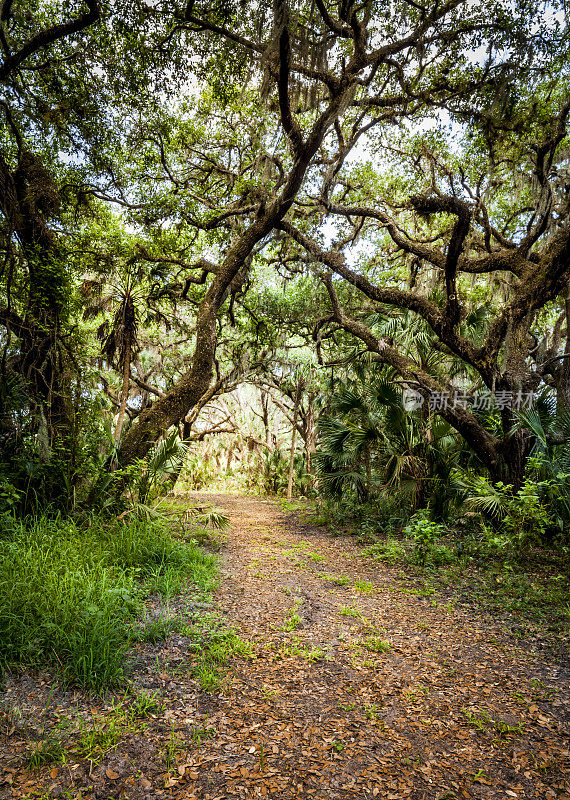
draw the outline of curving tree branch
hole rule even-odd
[[[6,81],[22,64],[26,59],[57,41],[68,37],[79,32],[97,21],[100,15],[100,9],[98,0],[84,0],[89,10],[72,20],[54,25],[41,31],[26,42],[20,49],[13,53],[7,53],[0,67],[0,80]],[[1,22],[9,18],[11,4],[4,3],[1,13]]]

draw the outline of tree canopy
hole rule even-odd
[[[563,5],[528,2],[442,3],[274,2],[273,6],[225,2],[215,4],[163,2],[89,3],[4,2],[0,13],[3,128],[0,141],[3,362],[5,380],[20,375],[28,405],[19,432],[35,448],[39,438],[68,465],[80,438],[124,468],[143,457],[174,425],[186,439],[208,403],[247,380],[286,404],[294,402],[299,380],[291,366],[296,360],[318,378],[314,397],[360,362],[431,416],[439,417],[466,445],[492,480],[520,486],[537,434],[519,421],[538,395],[551,393],[559,413],[570,403],[568,347],[569,218],[567,29]],[[113,429],[117,461],[92,434],[78,433],[87,407]]]

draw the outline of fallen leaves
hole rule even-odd
[[[105,772],[106,776],[111,780],[115,780],[119,778],[120,777],[118,773],[113,770],[112,768],[108,767]]]
[[[272,505],[239,500],[243,512],[226,549],[226,577],[219,599],[232,609],[230,619],[241,635],[255,644],[255,658],[234,664],[223,692],[207,697],[197,691],[191,678],[167,662],[168,645],[160,651],[165,657],[153,677],[165,708],[155,717],[148,717],[139,752],[123,739],[111,757],[94,770],[90,764],[83,771],[99,793],[119,793],[127,800],[132,793],[153,788],[176,800],[252,798],[377,798],[405,800],[411,796],[472,799],[475,792],[494,792],[497,798],[569,798],[570,752],[567,733],[559,727],[566,704],[562,693],[551,703],[552,688],[542,693],[530,686],[535,673],[550,667],[550,662],[517,649],[487,620],[455,610],[453,616],[434,600],[390,588],[399,578],[383,568],[346,558],[352,544],[311,529],[311,549],[327,555],[327,570],[376,585],[373,593],[351,591],[350,600],[360,615],[357,625],[335,613],[346,601],[349,590],[341,583],[333,584],[311,566],[291,577],[290,564],[275,557],[279,550],[260,547],[269,520],[289,548],[305,540],[306,533],[284,529]],[[304,597],[304,628],[287,634],[282,630],[284,615],[292,603],[283,586]],[[45,785],[80,785],[79,770],[64,765],[47,765]],[[14,798],[33,795],[19,769],[5,769],[0,780],[9,786]],[[150,763],[148,747],[164,754],[170,735],[181,745],[167,771],[163,756]],[[393,643],[389,653],[365,651],[360,643],[367,636],[380,636]],[[264,582],[244,579],[242,567],[254,559]],[[332,660],[314,663],[303,655],[325,647]],[[195,730],[210,730],[214,735],[193,740]],[[126,770],[119,759],[126,751],[133,762]],[[264,526],[258,525],[254,515],[264,513]],[[25,740],[13,752],[24,752]],[[33,777],[39,786],[41,769]],[[471,724],[463,709],[474,715]]]

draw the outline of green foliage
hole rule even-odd
[[[200,490],[212,484],[216,476],[216,470],[213,462],[199,454],[189,452],[184,462],[177,485],[178,491],[187,491]]]
[[[273,189],[286,185],[291,153],[285,137],[273,139],[279,117],[265,55],[262,75],[240,40],[266,36],[265,7],[229,2],[193,9],[233,35],[214,35],[198,23],[187,37],[168,15],[137,2],[102,6],[100,22],[30,53],[7,96],[1,142],[7,177],[21,173],[27,158],[43,182],[24,181],[18,192],[41,213],[29,230],[47,225],[58,247],[23,246],[20,232],[8,228],[22,214],[4,211],[2,305],[27,322],[43,318],[40,340],[52,349],[28,370],[45,377],[45,397],[4,369],[24,354],[22,337],[8,324],[0,383],[0,516],[9,529],[12,516],[81,507],[88,495],[89,509],[151,520],[186,459],[181,487],[202,489],[229,471],[238,434],[232,432],[225,463],[207,441],[208,456],[190,454],[174,429],[138,463],[120,470],[110,431],[115,407],[147,413],[154,396],[170,390],[188,370],[195,341],[195,310],[232,242],[262,212]],[[283,229],[246,254],[247,278],[231,286],[217,319],[216,374],[260,376],[285,392],[295,363],[313,364],[320,397],[318,472],[324,520],[335,526],[356,520],[359,538],[368,542],[400,530],[417,508],[428,508],[430,521],[452,520],[458,496],[467,497],[464,509],[484,515],[489,542],[512,552],[570,528],[570,415],[541,399],[508,434],[528,433],[535,443],[525,483],[515,490],[492,481],[446,421],[426,407],[406,412],[401,389],[415,385],[420,373],[442,385],[465,389],[478,383],[472,358],[461,360],[458,348],[444,346],[426,320],[446,313],[440,257],[415,259],[389,237],[391,226],[369,219],[353,230],[350,216],[328,219],[329,205],[314,213],[311,197],[325,172],[331,202],[389,207],[404,239],[413,228],[424,254],[447,252],[451,216],[414,215],[407,198],[416,193],[450,194],[480,204],[462,258],[492,247],[511,249],[532,229],[529,213],[542,215],[545,187],[537,201],[536,165],[529,158],[550,130],[567,93],[563,24],[539,18],[536,4],[494,3],[484,7],[469,4],[446,15],[444,39],[437,33],[402,56],[421,103],[394,107],[394,125],[353,129],[355,105],[337,115],[337,139],[361,141],[362,153],[337,164],[327,138],[294,202],[305,209],[302,231],[319,233],[326,218],[340,250],[356,245],[361,275],[433,305],[430,315],[368,300],[335,278],[340,306],[414,367],[397,374],[361,352],[336,322],[327,330],[329,297]],[[478,270],[456,277],[462,306],[455,332],[478,352],[504,299],[495,277]],[[241,449],[236,485],[280,495],[287,485],[288,458],[279,425],[268,427],[258,451]],[[521,358],[548,382],[560,367],[562,324],[559,299],[553,299],[527,334],[538,345]],[[8,47],[16,52],[30,34],[67,9],[26,1],[1,20]],[[436,542],[440,531],[425,517],[409,523],[414,557],[421,565],[450,562],[454,555]],[[362,16],[370,15],[372,37],[394,40],[398,27],[415,26],[420,10],[403,6],[398,20],[374,3]],[[296,79],[291,81],[292,111],[304,136],[326,101]],[[311,12],[301,4],[289,26],[295,62],[306,61]],[[550,153],[552,208],[560,208],[567,142]],[[99,329],[108,363],[91,346],[93,320],[119,299],[111,330]],[[69,430],[54,443],[51,391],[61,385]],[[168,595],[180,586],[178,567],[164,563],[152,575],[153,586]],[[381,64],[354,100],[366,110],[366,92],[393,92]],[[406,546],[389,537],[374,544],[376,555],[396,561]],[[184,274],[205,252],[214,264],[209,275],[184,283]],[[295,455],[295,488],[306,495],[312,485],[304,457]],[[502,417],[496,412],[476,416],[483,428],[499,435]],[[228,521],[214,509],[198,522],[222,530]],[[188,97],[179,97],[190,63],[198,82]],[[545,218],[545,238],[530,255],[542,257],[556,222]],[[485,65],[469,55],[484,48],[488,30],[493,44]],[[320,362],[330,365],[317,371],[311,349],[318,329]],[[121,215],[109,212],[102,197],[110,197],[122,205]],[[550,372],[540,371],[540,352],[548,349]],[[447,120],[461,120],[460,130],[445,131]],[[338,55],[329,65],[334,72],[346,60]],[[339,49],[329,30],[326,47]]]
[[[292,632],[301,626],[302,622],[301,616],[298,612],[302,603],[302,599],[296,599],[292,607],[287,611],[287,618],[283,627],[284,631]]]
[[[147,502],[155,498],[163,490],[166,485],[170,487],[176,480],[181,470],[189,447],[180,440],[178,429],[173,429],[165,438],[155,445],[148,457],[137,465],[139,476],[135,488],[137,503],[139,507],[148,509]]]
[[[47,764],[62,760],[65,756],[66,751],[62,743],[58,737],[52,736],[43,739],[34,746],[26,755],[24,761],[25,766],[30,769],[37,769]]]
[[[499,550],[518,552],[531,544],[543,541],[546,535],[554,526],[554,519],[550,510],[545,504],[545,499],[553,488],[553,482],[527,479],[519,490],[514,491],[512,486],[499,482],[492,484],[485,478],[474,476],[466,485],[467,495],[464,502],[465,509],[478,512],[488,520],[489,542]]]
[[[527,463],[527,477],[537,482],[543,502],[549,509],[553,522],[560,531],[567,531],[570,527],[570,412],[566,407],[556,410],[552,397],[547,393],[542,393],[531,410],[519,414],[518,427],[531,432],[534,442],[533,449]]]
[[[538,483],[527,480],[520,489],[509,498],[506,503],[506,512],[501,522],[506,530],[509,539],[513,546],[521,548],[530,542],[542,540],[548,529],[552,527],[552,517],[549,511],[542,502],[543,491],[548,488],[549,482],[545,481]],[[507,487],[497,486],[504,492],[508,491]]]
[[[362,616],[361,612],[357,609],[354,608],[349,605],[346,605],[340,608],[339,614],[342,616],[354,617],[359,618]]]
[[[26,767],[35,768],[54,762],[66,763],[70,759],[88,759],[93,764],[98,764],[109,750],[114,749],[124,735],[133,732],[142,727],[139,720],[161,710],[163,705],[155,693],[151,694],[141,691],[129,702],[124,698],[104,714],[94,716],[88,725],[83,718],[62,718],[49,736],[42,738],[32,746],[25,756]]]
[[[329,499],[319,507],[314,519],[319,524],[326,524],[333,529],[339,525],[349,525],[362,541],[376,541],[377,537],[382,537],[402,528],[413,512],[409,495],[394,491],[385,493],[365,503],[359,503],[353,498]]]
[[[133,625],[145,594],[164,570],[174,570],[205,590],[213,587],[213,560],[189,542],[176,541],[160,525],[141,522],[108,522],[95,518],[87,525],[79,525],[70,520],[41,518],[14,524],[2,533],[4,555],[0,569],[0,665],[54,663],[60,667],[64,679],[83,686],[97,688],[120,680],[123,673],[123,658],[135,634]]]
[[[222,509],[214,508],[201,508],[196,510],[196,514],[194,518],[196,523],[208,529],[219,531],[226,531],[230,526],[230,522],[229,518]]]
[[[50,444],[45,416],[40,412],[33,413],[31,409],[31,399],[24,380],[19,376],[3,375],[0,379],[0,513],[8,512],[19,515],[40,512],[52,503],[60,509],[68,509],[74,502],[76,491],[75,484],[80,471],[89,471],[93,453],[89,444],[85,441],[88,423],[78,427],[76,441],[54,447]]]
[[[392,496],[397,496],[403,508],[413,509],[429,504],[433,517],[446,520],[451,513],[456,498],[450,490],[449,476],[451,471],[464,457],[465,450],[446,422],[436,415],[426,416],[422,410],[408,411],[403,406],[401,390],[391,381],[392,376],[385,368],[379,371],[366,364],[356,364],[351,368],[354,375],[337,384],[329,399],[330,412],[319,418],[319,450],[316,458],[321,496],[330,500],[352,498],[361,505],[371,496],[389,507]],[[428,351],[432,340],[422,327],[412,338],[416,349]],[[392,336],[401,325],[401,319],[383,325]]]
[[[130,704],[129,709],[130,713],[136,718],[143,718],[160,711],[163,705],[158,696],[158,692],[148,693],[143,690],[139,690],[134,696]]]
[[[272,495],[280,495],[284,493],[287,487],[288,480],[289,460],[289,455],[284,453],[277,449],[265,454],[265,458],[263,464],[263,472],[261,478],[261,484],[264,491]],[[294,491],[299,491],[304,492],[310,484],[310,476],[306,476],[304,458],[302,454],[296,453],[294,457],[293,470],[294,468],[293,479]]]
[[[499,719],[494,717],[486,709],[463,709],[464,714],[469,724],[481,731],[485,731],[489,728],[493,729],[499,736],[504,737],[514,734],[522,735],[524,732],[524,725],[522,722],[515,726],[513,726]]]
[[[426,518],[425,513],[418,512],[410,521],[404,529],[405,534],[413,540],[413,554],[415,559],[420,566],[424,567],[428,559],[432,553],[437,540],[442,534],[444,530],[440,524]]]
[[[367,547],[363,551],[363,556],[392,565],[401,562],[405,562],[408,557],[408,551],[401,539],[394,537],[386,537]]]
[[[362,642],[363,647],[371,652],[382,653],[386,653],[390,651],[391,645],[389,641],[383,639],[379,636],[370,636],[365,638]]]
[[[229,628],[220,618],[214,615],[210,615],[203,618],[189,633],[193,643],[192,648],[197,656],[197,660],[192,669],[192,674],[198,681],[202,689],[207,692],[214,692],[220,687],[224,668],[232,657],[247,658],[251,656],[252,650],[250,643],[243,640],[238,636],[233,628]]]

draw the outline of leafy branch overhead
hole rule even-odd
[[[561,9],[545,15],[540,4],[495,1],[476,6],[463,0],[432,4],[275,1],[274,5],[130,3],[128,8],[92,3],[45,7],[5,1],[0,14],[3,41],[2,110],[6,121],[0,155],[4,297],[0,314],[7,336],[6,364],[25,375],[29,391],[32,428],[47,424],[49,445],[71,447],[73,407],[85,399],[76,352],[81,325],[97,324],[106,355],[90,354],[100,396],[113,412],[114,438],[124,468],[143,457],[176,426],[186,439],[207,404],[244,378],[277,378],[281,363],[292,364],[295,349],[321,365],[348,364],[353,352],[388,370],[401,390],[415,389],[425,398],[484,389],[516,397],[551,389],[561,403],[569,403],[568,290],[567,40]],[[535,439],[530,429],[518,426],[514,405],[502,407],[499,425],[490,425],[467,404],[450,403],[434,410],[465,440],[493,478],[520,486]],[[441,361],[439,369],[371,319],[376,315],[425,323],[422,334]],[[109,311],[76,290],[92,281],[120,287],[125,268],[131,277],[118,293],[108,329],[101,326]]]

